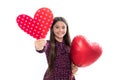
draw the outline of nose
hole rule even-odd
[[[63,31],[63,29],[61,28],[59,28],[59,31]]]

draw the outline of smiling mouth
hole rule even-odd
[[[58,35],[65,35],[62,33],[58,33]]]

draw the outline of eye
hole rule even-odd
[[[60,26],[55,26],[56,29],[60,28],[58,27]]]
[[[65,29],[65,26],[62,26],[62,29]]]

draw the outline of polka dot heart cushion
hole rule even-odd
[[[16,20],[18,24],[19,27],[25,32],[34,38],[38,39],[43,38],[45,38],[47,34],[47,33],[49,30],[53,21],[53,15],[52,11],[48,8],[39,8],[41,9],[37,10],[34,16],[34,18],[32,18],[29,16],[25,14],[22,14],[18,16]]]

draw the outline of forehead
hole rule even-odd
[[[66,24],[62,21],[57,21],[55,24],[55,26],[66,26]]]

